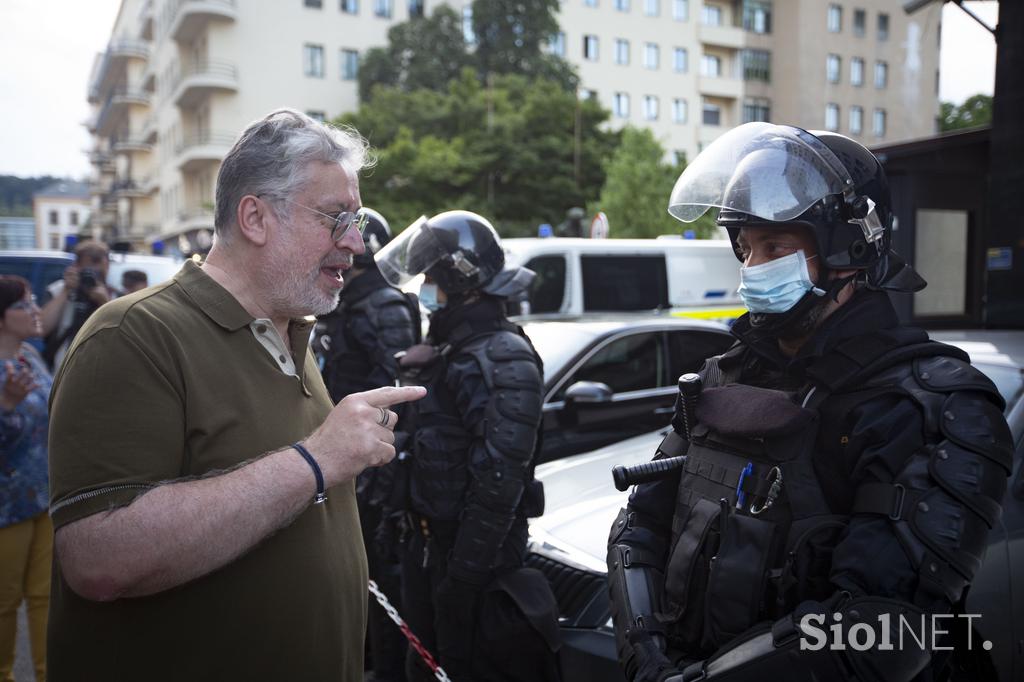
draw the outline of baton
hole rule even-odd
[[[687,456],[680,456],[654,460],[627,467],[623,465],[615,466],[612,471],[613,480],[617,490],[624,491],[633,485],[644,483],[660,478],[684,466]]]

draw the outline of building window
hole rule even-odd
[[[876,137],[884,137],[886,133],[886,113],[884,109],[875,109],[873,117],[873,132]]]
[[[645,10],[645,15],[650,16],[660,16],[660,0],[645,0],[644,6]]]
[[[408,0],[408,8],[409,18],[422,18],[425,14],[425,0]]]
[[[342,80],[355,80],[358,78],[359,56],[357,50],[341,49],[341,73]]]
[[[654,43],[646,43],[644,53],[644,66],[649,69],[659,69],[660,53],[659,46]]]
[[[322,123],[326,121],[326,116],[325,112],[316,110],[310,110],[305,113],[311,118]]]
[[[760,34],[766,34],[771,32],[771,2],[767,0],[746,0],[743,5],[743,28],[748,31]]]
[[[863,108],[855,105],[856,106],[851,106],[849,114],[849,130],[851,134],[858,135],[862,134],[863,122]]]
[[[746,49],[742,51],[742,59],[744,79],[748,81],[754,80],[765,82],[770,82],[770,61],[771,53],[766,50]]]
[[[702,8],[701,18],[703,25],[714,26],[722,26],[722,8],[719,6],[711,4],[705,4]]]
[[[584,59],[591,61],[597,61],[599,57],[599,48],[598,37],[594,35],[585,35],[583,38],[583,53]]]
[[[58,211],[52,209],[49,213],[49,223],[51,226],[55,226],[59,224],[59,220]]]
[[[673,0],[673,18],[677,21],[688,21],[689,17],[689,0]]]
[[[702,120],[704,126],[721,126],[721,107],[717,105],[706,103],[703,103]]]
[[[352,14],[358,14],[358,0],[340,0],[340,9],[343,13]]]
[[[677,47],[673,49],[673,69],[677,72],[686,72],[688,69],[688,54],[686,48]]]
[[[770,104],[769,100],[762,98],[752,98],[745,101],[743,107],[743,123],[760,121],[767,122],[770,120]]]
[[[614,5],[616,10],[623,12],[630,12],[630,0],[614,0]]]
[[[630,108],[629,95],[626,93],[618,92],[614,94],[613,103],[613,112],[616,117],[621,118],[629,118]]]
[[[315,77],[320,78],[324,77],[323,46],[319,45],[307,44],[304,47],[304,75],[311,77]]]
[[[828,6],[827,17],[827,28],[829,32],[838,33],[841,31],[842,23],[842,8],[838,5],[833,4]]]
[[[472,5],[467,5],[462,8],[462,28],[464,41],[468,45],[475,45],[476,43],[475,34],[473,28],[473,10]]]
[[[649,121],[654,121],[658,119],[659,113],[659,100],[657,96],[647,95],[644,98],[644,118]]]
[[[889,36],[889,14],[879,13],[877,20],[877,26],[878,40],[883,41],[888,40]]]
[[[597,93],[595,90],[587,89],[581,89],[579,92],[579,100],[584,101],[590,100],[597,101]]]
[[[863,37],[866,32],[866,11],[862,9],[855,9],[853,16],[853,34],[858,37]]]
[[[69,215],[69,221],[71,226],[77,226],[79,223],[79,215],[77,211],[71,211]]]
[[[565,57],[566,51],[566,37],[564,32],[557,32],[551,36],[548,42],[548,53],[561,57]]]
[[[703,55],[701,61],[701,76],[717,78],[721,76],[722,65],[720,57],[713,55]]]
[[[687,123],[688,113],[687,101],[685,99],[675,98],[672,104],[672,119],[674,123],[683,124]]]
[[[827,56],[826,67],[827,79],[829,83],[839,83],[840,79],[841,63],[841,58],[837,55],[831,54]]]
[[[322,0],[304,0],[304,6],[314,8],[322,8]]]
[[[50,234],[50,248],[53,250],[59,250],[61,245],[60,242],[60,234]]]
[[[875,65],[874,84],[876,88],[883,89],[887,87],[887,76],[888,72],[887,63],[883,61],[877,61]]]
[[[628,41],[623,39],[615,39],[615,64],[625,65],[629,65],[630,50]]]
[[[584,0],[584,2],[585,6],[592,7],[597,7],[598,5],[598,0]]]
[[[854,86],[862,86],[864,81],[864,59],[855,57],[851,59],[850,83]]]
[[[391,18],[393,13],[393,4],[392,0],[374,0],[374,14],[379,17],[386,18]]]
[[[826,104],[825,119],[825,128],[830,131],[838,131],[840,111],[838,105],[833,103]]]

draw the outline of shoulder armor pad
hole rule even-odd
[[[958,391],[979,391],[990,394],[998,401],[1000,409],[1005,406],[1001,397],[992,381],[979,370],[963,360],[947,356],[930,357],[914,359],[913,366],[915,377],[922,386],[933,391],[943,393]]]
[[[982,399],[975,394],[966,392],[955,392],[946,399],[942,412],[941,429],[945,436],[954,443],[985,456],[1003,467],[1008,475],[1012,472],[1012,436],[1008,426],[999,408],[990,401]]]
[[[533,352],[528,342],[521,336],[509,331],[500,331],[488,337],[485,351],[489,359],[495,362],[524,359],[533,359]]]

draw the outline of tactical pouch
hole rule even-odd
[[[705,627],[701,644],[705,648],[716,648],[729,641],[758,622],[765,587],[776,538],[776,523],[734,512],[728,500],[723,499],[720,503],[719,525],[720,541],[718,553],[711,558],[704,607]]]

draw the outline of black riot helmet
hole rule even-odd
[[[884,171],[875,156],[858,142],[836,133],[820,131],[810,132],[791,126],[757,122],[740,125],[714,141],[687,167],[676,182],[669,203],[669,213],[683,222],[693,222],[712,207],[720,208],[717,223],[727,228],[734,245],[739,228],[803,225],[812,231],[824,269],[862,270],[868,286],[913,292],[924,287],[924,282],[890,247],[893,216],[889,190]]]
[[[507,297],[521,293],[528,287],[534,276],[533,271],[518,267],[506,267],[504,254],[498,234],[488,220],[475,213],[461,210],[446,211],[428,219],[423,215],[374,256],[380,271],[392,285],[401,286],[420,273],[430,276],[449,297],[477,289],[496,296]]]
[[[714,141],[682,172],[673,189],[668,208],[670,214],[684,222],[693,222],[711,208],[719,208],[717,223],[726,228],[735,247],[740,228],[805,227],[814,237],[821,265],[816,287],[834,297],[850,278],[831,279],[830,270],[853,270],[866,287],[911,292],[925,287],[925,281],[890,248],[893,215],[888,183],[880,163],[864,146],[840,134],[820,131],[811,132],[791,126],[757,122],[740,125]],[[779,314],[751,314],[753,325],[779,329],[810,310],[818,298],[810,291],[792,310]]]
[[[390,242],[392,236],[388,221],[377,211],[364,205],[359,212],[366,214],[368,218],[362,234],[365,250],[363,254],[354,256],[353,262],[356,267],[365,268],[375,264],[374,255]]]

